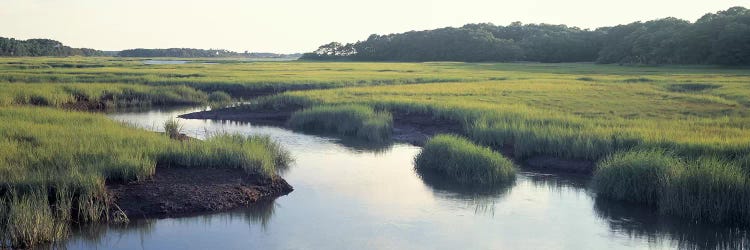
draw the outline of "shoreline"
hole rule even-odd
[[[394,142],[400,142],[422,147],[432,136],[444,133],[466,136],[461,123],[445,119],[435,119],[431,114],[417,113],[391,112],[393,116],[393,132],[391,138]],[[178,118],[246,122],[262,125],[274,126],[287,128],[286,122],[297,109],[272,110],[268,109],[256,110],[244,109],[240,107],[231,107],[216,110],[202,111],[180,115]],[[541,155],[518,160],[514,155],[513,145],[507,144],[495,150],[519,163],[523,168],[575,174],[592,175],[596,165],[594,161],[565,159],[553,156]]]
[[[183,217],[196,214],[218,212],[239,208],[264,200],[272,200],[290,193],[294,189],[284,179],[277,175],[270,178],[246,173],[240,169],[195,168],[157,166],[155,173],[147,179],[124,183],[107,183],[108,192],[113,199],[112,216],[122,212],[130,219]]]

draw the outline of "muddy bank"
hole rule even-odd
[[[222,121],[227,121],[250,122],[260,125],[279,126],[285,126],[286,122],[294,111],[295,110],[251,110],[241,107],[231,107],[215,110],[203,111],[180,115],[177,117],[187,119],[204,119]]]
[[[171,217],[210,212],[223,211],[248,205],[263,200],[269,200],[290,193],[293,189],[285,180],[279,177],[268,178],[257,175],[249,175],[240,169],[217,169],[166,167],[161,167],[156,168],[156,172],[150,179],[127,183],[108,184],[109,191],[118,207],[131,219]]]
[[[462,134],[463,130],[461,124],[454,121],[443,119],[436,119],[430,114],[396,112],[392,114],[394,119],[392,139],[398,142],[403,142],[418,146],[422,146],[431,137],[437,134],[442,133]],[[229,108],[191,113],[178,116],[179,118],[190,119],[205,119],[223,121],[230,121],[247,122],[259,125],[279,126],[282,127],[286,126],[286,122],[297,109],[271,110],[252,110],[240,107]]]
[[[446,133],[461,135],[465,135],[463,127],[460,123],[452,120],[435,118],[432,114],[397,112],[392,112],[394,120],[392,137],[393,141],[406,143],[417,146],[423,146],[428,139],[437,134]],[[240,107],[233,107],[224,109],[192,113],[178,116],[187,119],[203,119],[247,122],[260,125],[279,126],[286,126],[286,122],[296,109],[274,110],[252,110]],[[570,173],[591,174],[595,168],[595,162],[583,160],[570,160],[552,156],[536,156],[525,159],[517,159],[514,155],[513,145],[507,144],[496,149],[507,157],[514,159],[523,166],[527,168]]]

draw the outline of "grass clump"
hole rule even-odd
[[[421,152],[415,157],[415,169],[419,172],[426,172],[438,174],[458,183],[472,185],[488,185],[509,183],[515,180],[516,168],[512,162],[498,153],[489,148],[476,145],[464,138],[452,135],[437,135],[428,141]]]
[[[600,162],[593,180],[593,186],[599,196],[610,199],[648,204],[656,207],[663,214],[688,219],[694,222],[721,224],[750,224],[750,203],[747,202],[750,197],[750,182],[744,170],[731,162],[713,157],[704,157],[685,161],[661,150],[635,150],[628,152],[618,153]]]
[[[713,158],[702,158],[688,164],[683,172],[671,180],[661,201],[660,210],[663,213],[677,216],[700,222],[734,224],[742,224],[747,225],[750,221],[750,184],[747,177],[742,170],[724,160]]]
[[[208,96],[208,101],[211,103],[227,103],[232,101],[232,97],[228,94],[226,92],[220,91],[213,91],[215,92],[211,92]]]
[[[615,154],[600,162],[592,180],[592,184],[598,195],[610,199],[654,205],[660,200],[663,192],[671,179],[683,169],[683,164],[681,160],[660,150],[634,150]]]
[[[231,134],[219,134],[214,135],[199,143],[184,143],[165,152],[159,156],[159,162],[165,166],[176,167],[226,168],[235,168],[242,169],[251,174],[258,174],[269,177],[284,168],[291,162],[291,158],[288,152],[277,143],[272,140],[267,136],[246,136]]]
[[[375,111],[372,107],[361,105],[337,105],[333,106],[317,106],[293,113],[287,124],[294,129],[317,132],[331,132],[346,136],[354,136],[373,141],[385,141],[391,138],[393,120],[391,114],[384,111]]]
[[[181,137],[182,133],[183,125],[177,120],[173,118],[166,121],[165,120],[164,126],[164,130],[167,135],[172,139],[178,139]]]

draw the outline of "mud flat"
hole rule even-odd
[[[148,179],[127,183],[116,183],[108,184],[109,191],[114,199],[115,207],[125,213],[130,219],[175,217],[229,210],[265,200],[271,200],[289,193],[294,190],[285,180],[278,176],[268,178],[258,175],[249,175],[241,169],[230,169],[166,167],[159,166],[153,176]]]

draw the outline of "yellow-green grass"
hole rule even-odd
[[[679,174],[684,171],[685,163],[680,159],[664,151],[656,150],[633,150],[612,155],[599,163],[592,182],[592,186],[596,191],[598,196],[618,200],[639,203],[643,203],[654,206],[658,204],[660,200],[665,198],[663,195],[671,181]]]
[[[103,109],[133,107],[200,104],[217,103],[227,103],[232,100],[227,94],[219,91],[208,94],[190,87],[180,85],[170,86],[159,86],[116,84],[36,83],[0,83],[0,106],[15,105],[31,105],[83,109]]]
[[[10,106],[0,108],[0,166],[0,244],[22,247],[63,238],[67,233],[67,226],[72,222],[82,223],[100,221],[110,219],[109,198],[104,186],[106,181],[126,181],[144,178],[153,174],[157,165],[187,167],[226,167],[243,169],[247,172],[269,176],[276,172],[276,167],[288,162],[288,156],[280,147],[267,138],[218,135],[203,141],[191,140],[183,142],[172,140],[167,136],[130,127],[113,121],[102,115],[39,107],[22,107]]]
[[[261,103],[267,106],[297,105],[308,106],[323,104],[362,104],[391,111],[428,113],[441,117],[463,122],[470,137],[480,143],[497,147],[507,144],[514,144],[516,156],[522,158],[543,154],[575,159],[597,160],[616,151],[638,145],[644,145],[660,148],[674,148],[677,153],[693,156],[715,154],[733,158],[743,156],[750,152],[750,116],[748,106],[711,92],[689,93],[668,91],[658,82],[628,84],[617,82],[592,83],[573,79],[543,80],[528,79],[499,81],[460,83],[442,83],[410,85],[361,87],[326,90],[296,91],[268,98]],[[722,85],[750,95],[750,86],[741,80],[750,80],[744,77],[725,81]]]
[[[575,80],[581,78],[590,78],[589,82],[614,82],[627,83],[643,79],[655,81],[714,81],[716,76],[747,77],[748,73],[742,71],[701,67],[624,67],[605,65],[576,64],[486,64],[444,62],[424,63],[296,62],[253,62],[237,60],[199,59],[183,59],[191,62],[186,64],[146,65],[138,58],[73,58],[0,58],[0,82],[45,83],[114,83],[152,85],[186,85],[205,92],[221,90],[237,97],[273,91],[371,85],[387,85],[413,83],[495,81],[533,79],[539,80],[558,79]],[[215,62],[218,64],[203,64],[203,62]],[[725,94],[732,95],[732,91]]]
[[[357,105],[339,105],[335,106],[317,106],[298,111],[292,114],[287,123],[291,128],[306,131],[335,133],[344,136],[353,136],[371,141],[380,142],[389,140],[392,132],[392,117],[389,113],[382,111],[376,111],[369,106]]]
[[[419,174],[436,174],[450,181],[466,185],[502,185],[511,183],[515,180],[516,168],[512,162],[500,154],[487,147],[479,146],[464,138],[452,135],[447,135],[443,134],[431,138],[425,145],[422,150],[415,158],[415,168]]]
[[[459,66],[469,71],[474,68],[495,69],[499,75],[509,75],[502,80],[416,84],[389,86],[365,86],[320,90],[294,91],[266,98],[253,105],[275,108],[323,105],[367,105],[375,109],[403,113],[423,113],[463,123],[467,137],[477,143],[497,149],[511,146],[518,160],[536,156],[553,156],[561,158],[600,161],[618,152],[638,149],[647,152],[667,152],[681,162],[681,174],[672,178],[669,185],[639,175],[658,175],[660,157],[643,157],[642,161],[622,163],[634,183],[606,183],[612,186],[639,186],[645,190],[616,188],[620,193],[603,190],[602,196],[653,204],[666,214],[675,215],[698,221],[721,223],[732,221],[750,223],[750,215],[740,212],[748,203],[743,195],[750,191],[750,187],[744,184],[750,180],[747,160],[750,154],[750,78],[745,71],[739,70],[692,67],[635,68],[592,65],[538,65],[489,64]],[[671,200],[656,197],[654,190],[670,193]],[[521,68],[529,66],[524,73]]]
[[[644,150],[667,151],[687,162],[718,157],[725,165],[743,169],[743,179],[750,173],[750,125],[750,70],[696,66],[680,67],[625,67],[610,65],[574,64],[412,63],[278,62],[252,62],[221,60],[216,64],[201,64],[205,59],[182,65],[144,65],[140,59],[100,58],[74,58],[0,58],[0,105],[46,104],[63,108],[65,103],[77,101],[75,87],[94,99],[105,93],[146,93],[163,92],[196,93],[177,98],[189,100],[207,98],[206,92],[222,91],[236,97],[286,90],[303,89],[264,99],[258,104],[279,109],[283,106],[306,107],[347,104],[366,105],[378,111],[425,113],[461,122],[465,128],[465,135],[474,142],[498,149],[511,144],[519,160],[541,154],[571,159],[601,160],[617,152],[638,148]],[[121,168],[136,172],[140,158],[131,160],[131,166]],[[706,170],[722,164],[712,164],[694,169]],[[126,161],[115,157],[105,161]],[[672,212],[688,217],[687,213]]]
[[[750,224],[750,185],[747,174],[736,165],[726,160],[710,157],[686,160],[675,156],[669,152],[653,150],[634,150],[626,152],[617,153],[599,163],[592,185],[599,196],[612,199],[647,204],[655,207],[664,214],[678,216],[697,222],[703,222],[733,224]]]

